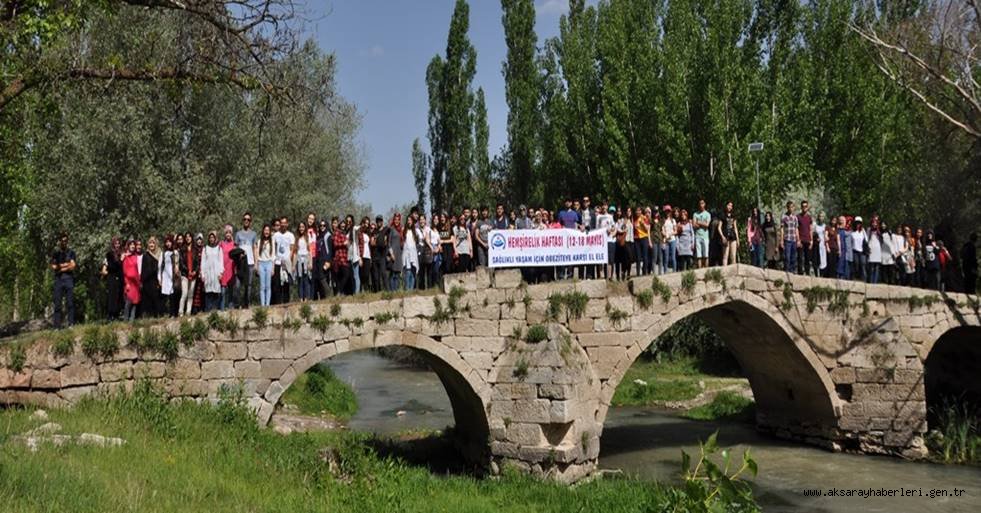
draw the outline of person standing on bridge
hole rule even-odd
[[[797,262],[798,250],[801,248],[798,216],[794,214],[794,204],[791,200],[786,203],[786,213],[781,217],[780,230],[780,239],[783,245],[784,270],[789,273],[797,273]]]
[[[249,305],[253,283],[253,276],[255,273],[256,262],[254,253],[254,249],[256,238],[256,234],[252,227],[252,216],[250,212],[244,212],[242,219],[242,228],[235,233],[235,245],[244,251],[248,267],[248,273],[246,278],[242,280],[239,286],[240,296],[238,300],[238,305],[242,308],[247,308]]]
[[[662,270],[673,272],[677,270],[677,226],[671,205],[665,204],[663,208],[662,232],[663,236],[662,251]]]
[[[736,218],[734,214],[734,205],[732,201],[728,201],[725,206],[724,212],[719,234],[723,247],[722,265],[730,265],[738,263],[738,227]]]
[[[751,264],[760,268],[764,267],[763,256],[762,231],[760,227],[760,216],[758,207],[753,207],[751,213],[747,221],[747,230],[746,235],[750,250]]]
[[[139,265],[140,256],[137,251],[136,241],[131,239],[127,244],[127,248],[122,259],[122,265],[124,280],[124,297],[125,301],[123,319],[130,321],[135,320],[136,314],[141,298],[140,290],[141,284]]]
[[[678,223],[678,259],[679,271],[686,271],[692,268],[692,256],[694,252],[695,242],[695,235],[693,226],[689,219],[689,212],[685,209],[680,209],[680,219]]]
[[[977,245],[978,233],[971,233],[968,240],[963,247],[960,254],[962,271],[965,290],[966,294],[977,294],[978,265],[977,250]]]
[[[837,276],[840,279],[851,280],[851,266],[853,259],[853,239],[851,233],[850,227],[845,216],[838,216],[838,246],[840,254],[838,261]]]
[[[823,211],[819,212],[812,230],[813,264],[816,276],[821,277],[825,276],[828,265],[828,234]]]
[[[113,237],[111,241],[102,266],[100,274],[105,281],[107,294],[107,320],[111,322],[118,320],[121,314],[123,302],[123,287],[122,258],[123,246],[119,237]]]
[[[698,209],[693,216],[693,224],[695,229],[696,241],[696,250],[695,252],[697,268],[708,268],[710,235],[709,230],[711,222],[711,215],[706,208],[706,202],[703,198],[698,200]]]
[[[54,273],[54,287],[53,291],[54,305],[54,312],[53,323],[55,328],[62,328],[63,314],[67,319],[67,327],[75,324],[74,292],[74,272],[76,268],[76,254],[68,245],[68,232],[61,232],[58,241],[58,246],[51,258],[50,267]]]
[[[470,233],[466,226],[466,218],[462,216],[457,219],[457,225],[453,228],[451,238],[453,246],[453,252],[454,258],[458,261],[454,272],[466,272],[469,266],[471,256]]]
[[[254,247],[258,269],[260,306],[266,307],[271,305],[271,286],[275,257],[274,244],[272,238],[272,230],[270,224],[264,224],[260,232],[260,235]]]
[[[339,295],[350,295],[352,290],[351,275],[351,270],[349,260],[349,228],[346,220],[340,222],[333,235],[332,268],[335,276],[336,284],[336,293]]]
[[[813,238],[812,234],[813,230],[813,220],[810,214],[810,206],[808,200],[802,200],[800,203],[801,212],[797,217],[798,221],[798,230],[799,234],[798,238],[797,273],[803,275],[807,275],[811,274],[812,261],[813,257],[812,253],[814,248]],[[815,275],[819,274],[815,271]]]
[[[222,290],[221,283],[221,279],[224,272],[224,257],[221,248],[218,243],[218,237],[216,232],[212,231],[208,233],[208,242],[202,253],[201,264],[201,277],[204,284],[205,303],[204,310],[206,312],[214,311],[219,309],[221,305],[221,296]]]
[[[144,318],[157,317],[161,313],[160,303],[161,285],[159,279],[159,275],[161,251],[159,246],[158,239],[152,235],[147,242],[147,250],[141,255],[142,263],[140,268],[141,280],[141,298],[140,316]]]
[[[402,217],[401,213],[396,212],[386,230],[386,239],[388,243],[386,250],[386,254],[388,275],[388,291],[396,291],[401,288],[402,278],[403,258],[402,254],[403,250],[403,238]]]
[[[857,281],[868,282],[867,267],[869,251],[868,237],[864,228],[862,216],[856,216],[853,221],[851,234],[852,240],[852,255],[853,253],[852,266],[853,276]]]

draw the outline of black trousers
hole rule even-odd
[[[72,275],[68,274],[63,274],[55,278],[53,289],[54,309],[54,315],[53,319],[54,327],[58,328],[62,327],[63,313],[67,316],[67,326],[75,325],[74,288],[74,280]],[[62,306],[64,301],[64,311]]]
[[[373,279],[372,279],[375,292],[387,290],[388,288],[388,273],[386,263],[386,258],[382,257],[375,257],[371,258]]]
[[[978,278],[977,273],[971,273],[969,272],[964,274],[964,278],[965,292],[968,294],[977,294],[977,280]]]

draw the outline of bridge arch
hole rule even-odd
[[[924,381],[928,423],[930,428],[938,427],[931,424],[937,421],[938,410],[944,406],[944,402],[949,398],[956,398],[981,409],[981,326],[958,326],[946,330],[938,337],[929,349],[924,362]]]
[[[326,342],[318,345],[305,354],[295,359],[279,378],[271,383],[264,397],[271,407],[259,413],[261,423],[268,423],[273,410],[282,396],[298,377],[316,365],[337,356],[351,352],[390,346],[400,346],[415,349],[442,383],[452,406],[455,426],[454,435],[459,448],[466,459],[476,464],[486,464],[489,459],[489,425],[486,406],[489,400],[489,388],[483,377],[456,353],[441,342],[431,337],[410,331],[396,330],[385,330],[373,335],[366,334],[352,340],[342,340]],[[292,336],[305,336],[301,331]]]
[[[829,373],[808,342],[773,303],[755,294],[741,290],[729,290],[725,294],[709,292],[669,311],[646,329],[644,337],[638,340],[636,348],[617,364],[610,379],[605,383],[601,400],[603,407],[598,419],[602,425],[615,390],[628,370],[653,341],[679,321],[693,315],[704,321],[720,335],[748,378],[757,406],[757,425],[763,429],[792,431],[801,436],[829,438],[840,412],[841,402]]]

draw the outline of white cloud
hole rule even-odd
[[[539,16],[543,15],[554,16],[566,14],[569,9],[568,0],[540,0],[536,5],[536,11]]]
[[[359,50],[359,56],[363,57],[372,58],[378,58],[384,56],[385,52],[384,48],[380,45],[375,45],[370,48],[366,49]]]

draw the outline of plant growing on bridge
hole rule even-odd
[[[119,343],[117,334],[112,328],[105,326],[90,326],[84,332],[82,336],[81,343],[83,353],[90,358],[100,355],[105,358],[109,358],[115,355],[119,349]],[[130,333],[129,343],[132,344],[132,334],[141,330],[134,328]],[[137,336],[138,341],[141,338]]]
[[[801,291],[806,301],[806,308],[808,313],[812,313],[820,302],[830,302],[835,296],[837,289],[825,286],[813,286]]]
[[[75,337],[73,332],[67,329],[66,331],[59,333],[54,342],[52,348],[54,354],[59,357],[68,357],[74,353],[75,345]]]
[[[505,304],[509,311],[513,310],[514,309],[516,305],[516,301],[514,297],[510,295],[505,299]]]
[[[629,317],[628,313],[622,310],[615,308],[608,302],[606,305],[606,310],[608,318],[612,322],[615,327],[619,327],[623,321],[624,321]]]
[[[317,317],[313,318],[310,322],[311,327],[317,331],[321,333],[322,336],[327,332],[333,323],[333,321],[324,315],[318,315]]]
[[[755,502],[748,482],[739,477],[747,472],[754,477],[758,474],[757,463],[752,458],[748,449],[742,453],[742,465],[734,472],[730,473],[732,459],[728,449],[719,449],[717,442],[718,432],[714,432],[704,443],[700,442],[700,456],[693,468],[691,457],[682,450],[682,472],[685,483],[683,504],[681,510],[702,513],[721,511],[759,511],[759,507]],[[721,465],[713,462],[710,456],[720,453],[722,460]]]
[[[696,276],[694,272],[690,270],[682,273],[681,286],[681,290],[687,294],[691,294],[694,290],[696,283]]]
[[[302,326],[303,322],[299,319],[294,319],[290,316],[286,316],[281,323],[281,327],[285,330],[290,330],[293,334],[297,333]]]
[[[536,324],[529,327],[525,336],[525,341],[530,344],[540,343],[548,338],[548,332],[546,327],[540,324]]]
[[[522,354],[518,359],[515,365],[513,372],[513,376],[518,379],[522,380],[526,379],[529,373],[529,364]]]
[[[563,293],[554,293],[549,296],[548,301],[549,302],[548,317],[551,320],[558,320],[562,307],[565,306],[570,319],[580,319],[585,312],[589,297],[581,291],[572,291]]]
[[[206,338],[208,330],[207,324],[199,317],[193,320],[183,319],[180,323],[178,331],[179,339],[180,343],[186,347],[190,346],[197,342]]]
[[[337,303],[335,303],[330,306],[330,314],[332,317],[336,317],[340,315],[341,311],[341,305]]]
[[[635,299],[637,303],[642,309],[647,310],[652,306],[653,302],[654,294],[653,290],[643,290],[636,294]]]
[[[384,312],[377,314],[374,319],[378,325],[385,324],[398,318],[398,313],[393,311],[388,312]]]
[[[783,284],[783,292],[782,292],[784,300],[780,307],[784,310],[790,310],[793,306],[793,288],[791,283],[787,282]]]
[[[26,352],[22,344],[16,344],[9,347],[7,367],[15,372],[20,372],[26,363]]]
[[[253,308],[251,321],[257,328],[261,329],[265,327],[268,321],[269,313],[267,308],[261,307]]]
[[[925,307],[930,307],[934,304],[939,301],[939,297],[935,295],[921,296],[913,295],[908,298],[909,309],[911,312],[918,308]]]
[[[670,287],[656,276],[652,276],[652,281],[651,288],[654,293],[660,296],[663,303],[668,303],[670,300],[672,295],[672,291]]]
[[[459,300],[466,294],[466,290],[459,286],[453,286],[448,294],[447,303],[448,308],[451,314],[456,314],[459,310]]]
[[[713,282],[719,284],[725,291],[727,287],[725,279],[723,275],[721,270],[717,268],[713,268],[706,271],[705,276],[705,280]]]
[[[301,319],[305,322],[309,323],[312,316],[312,308],[310,304],[306,303],[300,307],[299,314]]]
[[[436,326],[441,326],[449,322],[452,318],[453,313],[449,309],[445,309],[442,305],[442,303],[438,297],[433,297],[435,312],[429,317],[429,321]]]

